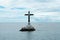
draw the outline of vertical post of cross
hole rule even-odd
[[[28,11],[28,25],[30,25],[30,11]]]

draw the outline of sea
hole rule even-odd
[[[27,32],[23,32],[19,31],[22,27],[26,27],[27,23],[23,22],[2,22],[4,23],[0,23],[0,40],[60,40],[60,22],[40,22],[36,23],[38,22],[32,23],[31,24],[36,30],[31,32],[25,31]]]

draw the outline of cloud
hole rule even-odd
[[[20,7],[15,7],[17,8],[12,8],[12,10],[26,10],[26,8],[22,7],[24,8]]]
[[[8,21],[12,22],[10,21],[22,21],[23,22],[25,18],[25,22],[27,19],[27,17],[23,15],[27,13],[28,13],[29,9],[33,15],[34,14],[35,15],[31,17],[31,21],[32,21],[36,22],[34,21],[38,22],[45,22],[50,21],[51,22],[55,22],[60,20],[60,0],[0,0],[0,6],[1,4],[0,8],[3,8],[1,9],[0,10],[0,23],[2,20],[2,23],[5,18],[6,23]]]
[[[47,12],[60,12],[60,8],[56,7],[58,8],[53,8],[45,10]]]
[[[0,6],[0,8],[6,8],[4,6]]]
[[[11,1],[12,0],[0,0],[0,5],[7,6],[9,6]]]
[[[41,2],[52,2],[54,0],[36,0],[34,1]]]
[[[37,14],[36,12],[33,18],[34,19],[38,22],[58,22],[60,19],[60,13],[58,12],[38,12]]]

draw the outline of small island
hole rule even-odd
[[[26,27],[22,27],[19,31],[35,31],[35,29],[30,23],[30,16],[34,15],[35,14],[30,14],[30,11],[27,12],[29,13],[24,15],[28,16],[28,25]]]

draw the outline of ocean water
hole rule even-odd
[[[31,23],[32,26],[35,27],[36,31],[32,32],[23,32],[19,31],[21,28],[27,25],[27,23],[22,23],[24,22],[19,23],[18,22],[14,23],[0,23],[0,40],[60,40],[60,23],[59,22],[55,23],[56,22],[52,23],[53,22],[47,23]]]

